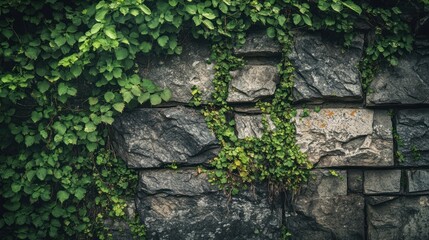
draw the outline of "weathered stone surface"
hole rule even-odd
[[[397,142],[398,150],[404,157],[403,161],[400,161],[400,165],[413,166],[418,166],[429,165],[429,108],[425,108],[423,109],[414,109],[402,110],[398,111],[397,118],[397,131],[398,137]]]
[[[409,192],[429,191],[429,170],[427,169],[425,170],[408,170],[407,173],[408,180]]]
[[[257,30],[259,31],[250,32],[246,37],[246,41],[244,45],[240,48],[234,48],[234,52],[236,55],[248,57],[253,57],[260,56],[265,57],[272,56],[276,56],[281,54],[281,47],[279,43],[273,39],[268,37],[265,30]]]
[[[173,89],[171,101],[185,103],[189,103],[192,97],[191,89],[195,84],[202,93],[202,100],[209,100],[213,91],[213,85],[212,81],[214,77],[214,65],[208,62],[210,54],[210,46],[196,42],[184,43],[182,54],[177,56],[167,56],[163,59],[158,58],[149,60],[149,63],[143,65],[140,72],[142,76],[151,80],[160,87]]]
[[[348,170],[347,174],[348,190],[349,192],[356,193],[362,193],[363,191],[363,171],[361,170]]]
[[[346,49],[340,44],[336,44],[326,38],[323,38],[320,33],[297,33],[294,39],[294,45],[291,53],[289,57],[295,69],[295,83],[293,93],[295,101],[315,101],[320,102],[328,100],[355,101],[360,101],[363,97],[358,67],[358,63],[362,55],[364,39],[362,35],[357,36],[354,40],[350,48]]]
[[[309,160],[317,166],[321,167],[338,166],[384,166],[393,165],[393,141],[391,132],[392,124],[387,111],[379,110],[358,109],[346,108],[339,109],[331,108],[326,108],[317,113],[312,111],[308,117],[296,117],[297,143],[308,156]],[[301,116],[302,110],[298,110],[297,116]]]
[[[295,212],[289,213],[290,215],[286,217],[286,222],[287,228],[292,234],[294,239],[356,239],[364,239],[364,200],[362,196],[356,195],[347,195],[347,180],[346,171],[337,171],[340,177],[335,177],[327,170],[312,171],[315,178],[311,178],[310,182],[304,186],[301,192],[296,197],[294,208]]]
[[[393,193],[399,193],[401,188],[400,186],[401,178],[401,170],[369,170],[364,172],[364,194],[372,194]]]
[[[402,240],[429,239],[429,196],[415,196],[413,197],[404,197],[393,199],[389,199],[384,202],[379,202],[376,204],[368,204],[367,211],[368,235],[368,239],[374,240],[383,239]]]
[[[245,65],[242,69],[230,72],[233,78],[231,81],[229,86],[227,102],[233,103],[242,102],[255,102],[259,99],[266,97],[272,96],[276,90],[276,86],[279,80],[279,76],[278,71],[276,66],[268,65]]]
[[[400,59],[397,66],[383,66],[370,85],[368,94],[366,100],[366,104],[370,106],[378,105],[417,104],[429,104],[429,41],[422,41],[417,43],[412,53],[407,55]]]
[[[279,239],[281,232],[281,208],[277,207],[272,208],[267,202],[267,195],[264,191],[256,190],[256,194],[245,193],[231,199],[230,203],[224,194],[215,190],[208,182],[205,174],[197,174],[196,170],[188,169],[186,170],[164,170],[142,171],[140,181],[138,210],[147,230],[148,239],[187,239],[191,240],[220,239]]]
[[[175,107],[173,108],[147,109],[140,109],[124,114],[114,122],[114,143],[120,157],[125,160],[130,167],[137,168],[149,168],[165,166],[169,164],[176,163],[179,165],[192,165],[204,163],[215,156],[217,152],[217,141],[213,133],[209,130],[203,117],[197,110],[183,107]]]
[[[239,139],[243,139],[247,137],[255,137],[259,138],[262,137],[264,128],[263,121],[263,115],[259,114],[257,115],[253,115],[235,114],[235,118],[237,134]],[[271,120],[267,114],[266,118],[268,130],[272,130],[276,129],[274,124]]]

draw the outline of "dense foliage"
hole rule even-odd
[[[126,199],[133,194],[137,177],[114,153],[109,138],[109,127],[117,115],[140,104],[155,105],[170,99],[171,90],[158,88],[148,79],[142,79],[138,74],[137,57],[144,58],[152,55],[181,53],[181,37],[187,32],[198,38],[205,38],[213,43],[213,59],[216,63],[215,94],[204,112],[209,124],[215,131],[224,149],[213,162],[212,181],[233,193],[259,180],[268,180],[280,189],[295,188],[306,178],[309,165],[295,145],[293,124],[288,121],[295,114],[290,105],[290,92],[293,68],[287,59],[291,30],[304,28],[310,30],[322,29],[344,34],[346,47],[360,25],[368,27],[373,36],[361,66],[365,83],[373,75],[378,62],[384,59],[397,65],[397,57],[412,49],[413,35],[427,19],[429,1],[425,0],[388,2],[340,0],[269,0],[265,1],[249,0],[168,0],[58,1],[2,0],[0,4],[0,158],[1,178],[0,195],[0,236],[4,239],[34,239],[107,238],[108,232],[104,223],[107,218],[125,218]],[[273,100],[257,104],[270,117],[276,126],[276,131],[266,131],[261,139],[237,140],[233,127],[234,123],[227,120],[226,90],[230,79],[229,71],[240,67],[244,62],[231,54],[232,48],[245,42],[246,31],[253,26],[265,27],[269,36],[277,39],[285,48],[280,70],[282,81]],[[134,232],[141,237],[145,233],[136,221],[128,219]],[[197,87],[192,90],[195,94],[193,104],[200,104]]]

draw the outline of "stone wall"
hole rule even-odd
[[[187,43],[181,56],[152,60],[141,71],[142,76],[153,79],[158,85],[173,89],[173,102],[158,108],[142,108],[126,113],[114,123],[114,135],[116,150],[129,166],[139,170],[139,186],[135,202],[137,212],[146,226],[148,239],[280,239],[283,224],[292,234],[294,239],[429,239],[429,41],[416,41],[416,50],[402,59],[396,67],[384,66],[370,86],[369,93],[364,95],[357,65],[362,56],[365,42],[365,35],[357,35],[349,49],[320,33],[297,33],[290,58],[296,68],[294,98],[298,113],[295,120],[298,143],[315,167],[310,181],[303,186],[292,202],[280,198],[269,203],[267,187],[263,184],[230,199],[207,182],[207,176],[197,168],[205,165],[219,152],[219,144],[198,110],[187,105],[192,96],[191,87],[196,84],[203,92],[202,98],[208,101],[213,90],[211,83],[214,75],[213,65],[208,62],[209,46],[201,43]],[[241,138],[251,136],[260,137],[262,132],[262,114],[253,107],[256,101],[273,95],[279,80],[276,65],[280,55],[280,47],[265,36],[263,32],[254,32],[249,36],[245,46],[234,51],[248,62],[242,69],[231,73],[234,77],[229,87],[228,102],[234,106],[237,136]],[[301,117],[303,112],[308,112],[307,117]]]

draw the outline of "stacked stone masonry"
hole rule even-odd
[[[160,85],[173,89],[173,103],[157,108],[141,108],[124,114],[114,124],[114,142],[119,156],[127,162],[128,166],[139,170],[139,186],[135,200],[136,212],[146,225],[147,239],[279,239],[285,226],[294,239],[429,239],[429,39],[418,40],[414,52],[400,59],[398,66],[385,66],[375,77],[367,94],[362,89],[358,64],[362,56],[365,43],[365,33],[357,35],[348,49],[324,33],[297,32],[289,58],[295,67],[295,81],[293,92],[297,114],[294,120],[298,145],[314,165],[309,182],[304,184],[292,202],[275,199],[273,203],[268,201],[267,187],[264,183],[229,199],[208,182],[206,175],[200,171],[218,153],[220,146],[214,135],[208,128],[200,111],[187,104],[192,97],[191,89],[195,84],[202,92],[202,99],[208,101],[213,91],[211,83],[214,76],[213,64],[207,61],[210,53],[209,45],[198,42],[187,43],[181,56],[150,59],[141,70],[142,76],[150,78]],[[262,119],[267,118],[270,130],[275,131],[275,125],[255,107],[255,102],[272,97],[280,79],[275,62],[281,55],[281,47],[265,35],[264,31],[250,32],[246,44],[234,50],[235,54],[247,60],[247,65],[232,73],[227,102],[233,106],[238,138],[261,137],[263,128]],[[116,238],[129,239],[125,233]]]

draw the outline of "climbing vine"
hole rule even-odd
[[[6,239],[33,239],[108,238],[110,234],[106,221],[113,218],[128,221],[132,231],[140,238],[144,235],[144,229],[137,220],[126,219],[127,198],[133,195],[137,177],[115,154],[109,139],[110,126],[119,114],[138,105],[153,106],[170,99],[172,89],[158,87],[149,79],[141,79],[137,59],[161,55],[181,54],[181,37],[187,32],[198,38],[204,38],[213,43],[212,60],[216,65],[214,102],[206,103],[204,114],[210,127],[214,130],[224,148],[212,162],[211,181],[232,194],[258,181],[267,180],[279,189],[294,189],[307,178],[308,170],[311,166],[295,144],[293,120],[295,113],[290,104],[293,70],[287,56],[291,43],[291,30],[299,29],[332,31],[343,34],[346,48],[350,43],[359,23],[366,25],[373,36],[366,49],[361,68],[364,86],[368,85],[379,64],[386,61],[394,65],[398,63],[398,57],[412,49],[413,35],[427,18],[429,2],[425,0],[382,3],[370,1],[335,0],[269,0],[265,1],[249,0],[240,1],[228,0],[111,0],[105,1],[12,0],[0,2],[0,168],[0,212],[0,235]],[[283,57],[279,67],[281,79],[273,100],[257,103],[265,117],[265,132],[261,138],[238,139],[234,132],[234,122],[227,117],[231,109],[226,103],[228,84],[231,79],[230,71],[241,67],[245,61],[234,56],[231,50],[245,42],[246,31],[254,26],[267,28],[267,36],[277,39],[283,47]],[[201,105],[200,91],[195,86],[193,105]],[[272,121],[276,128],[270,129],[268,121]]]

